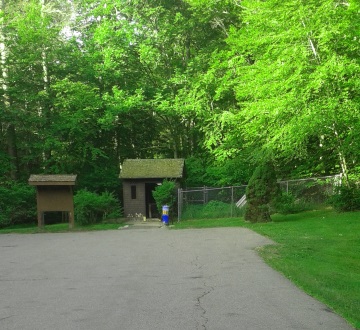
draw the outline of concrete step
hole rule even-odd
[[[164,227],[168,227],[166,226],[164,226],[160,219],[146,219],[146,221],[138,220],[129,220],[124,223],[124,227],[120,228],[123,229],[155,229]]]

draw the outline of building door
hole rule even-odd
[[[157,209],[155,201],[152,194],[152,190],[153,192],[157,186],[157,183],[145,183],[145,192],[146,212],[146,217],[149,218],[160,218],[160,214],[158,210]]]

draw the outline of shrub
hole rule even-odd
[[[308,210],[312,208],[312,205],[304,200],[305,199],[296,198],[290,193],[284,193],[277,197],[272,205],[273,211],[278,213],[285,214],[293,214],[302,212]]]
[[[77,224],[83,225],[87,225],[99,222],[105,219],[109,218],[113,218],[120,217],[122,213],[119,201],[116,199],[112,193],[106,192],[99,194],[90,191],[86,190],[79,190],[74,197],[75,216],[75,220]]]
[[[173,210],[176,200],[176,186],[174,181],[164,180],[163,180],[162,184],[156,187],[152,194],[155,200],[157,208],[160,213],[162,212],[162,206],[164,205],[168,205],[171,211],[172,210]]]
[[[21,183],[12,182],[8,182],[0,186],[0,227],[8,226],[13,224],[34,223],[36,222],[36,196],[35,189],[27,184]]]
[[[328,203],[333,206],[336,210],[341,212],[352,211],[360,210],[360,189],[356,184],[352,184],[349,186],[344,185],[337,187],[335,193],[329,197]]]
[[[245,216],[245,220],[253,222],[266,222],[271,221],[270,214],[270,205],[271,201],[277,197],[280,192],[280,190],[276,180],[276,174],[274,168],[269,162],[263,165],[256,168],[250,180],[246,190],[247,203],[246,207]]]

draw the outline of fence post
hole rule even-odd
[[[231,186],[231,201],[230,205],[231,209],[231,217],[233,217],[233,213],[234,197],[234,188],[235,187]]]
[[[180,222],[181,215],[182,209],[182,189],[180,188],[178,188],[178,222]]]

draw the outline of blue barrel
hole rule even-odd
[[[162,221],[165,225],[169,225],[169,206],[165,205],[163,205],[162,208]]]

